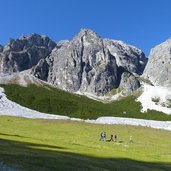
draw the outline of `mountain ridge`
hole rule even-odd
[[[120,41],[109,39],[102,39],[98,34],[91,30],[87,29],[83,29],[70,41],[66,40],[62,40],[56,43],[51,40],[46,36],[42,36],[37,34],[33,34],[28,36],[23,36],[16,40],[11,39],[8,45],[0,46],[0,83],[9,84],[13,83],[21,85],[25,85],[32,84],[41,85],[40,80],[44,81],[50,85],[52,85],[56,88],[78,94],[84,95],[93,99],[105,102],[116,100],[131,95],[139,89],[141,92],[138,99],[142,103],[143,111],[141,112],[148,112],[148,109],[153,110],[157,110],[161,112],[168,111],[165,113],[170,114],[170,109],[169,108],[171,99],[170,94],[170,77],[171,73],[169,68],[171,56],[171,43],[170,39],[152,49],[150,54],[149,63],[143,51],[133,46]],[[157,93],[158,90],[164,90],[166,94]],[[155,86],[164,86],[168,89],[164,89]],[[12,76],[3,76],[3,74],[8,75]],[[30,72],[26,72],[28,68]],[[144,99],[148,96],[148,100]]]
[[[78,91],[91,93],[97,95],[104,95],[113,89],[118,88],[120,84],[124,72],[132,74],[132,77],[126,78],[123,79],[132,79],[132,83],[130,86],[133,88],[127,88],[127,94],[131,93],[138,88],[137,85],[138,80],[135,80],[137,76],[141,75],[147,62],[147,59],[142,51],[132,46],[130,46],[120,41],[105,39],[103,39],[99,36],[94,31],[86,29],[82,29],[71,41],[60,42],[52,52],[51,54],[44,59],[41,59],[36,66],[32,69],[32,74],[38,78],[46,81],[53,84],[57,87],[71,92],[76,92]]]
[[[38,61],[42,58],[46,57],[49,53],[50,54],[53,49],[56,45],[56,43],[51,40],[46,36],[42,36],[34,33],[28,36],[21,36],[20,38],[16,39],[10,39],[8,44],[4,46],[1,47],[0,52],[0,73],[9,73],[17,72],[25,70],[32,68],[32,66],[36,65]]]

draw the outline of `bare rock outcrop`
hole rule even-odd
[[[18,39],[10,39],[8,45],[2,46],[0,46],[0,73],[11,73],[21,71],[32,68],[33,66],[37,64],[40,59],[44,58],[51,53],[52,49],[56,46],[56,43],[51,40],[46,36],[41,36],[37,34],[33,34],[29,36],[22,36]]]
[[[41,59],[38,63],[32,70],[32,74],[38,78],[46,81],[52,84],[61,89],[66,90],[72,92],[76,92],[78,91],[91,93],[97,95],[103,95],[112,90],[119,87],[121,82],[123,87],[124,83],[129,85],[126,88],[126,92],[130,91],[131,92],[135,90],[139,85],[139,81],[133,78],[141,75],[144,69],[147,62],[147,59],[142,51],[132,46],[126,44],[120,41],[104,39],[97,35],[94,31],[86,29],[82,29],[73,39],[72,41],[62,41],[58,43],[56,47],[49,56],[48,55],[45,59]],[[125,72],[131,73],[130,77],[121,76]]]
[[[150,53],[149,60],[145,69],[144,72],[143,76],[148,79],[155,85],[169,87],[171,87],[171,38],[162,43],[163,44],[158,45],[152,49]]]

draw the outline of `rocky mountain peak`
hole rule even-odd
[[[74,37],[81,37],[86,36],[84,37],[88,36],[86,37],[93,37],[91,38],[96,37],[100,38],[100,37],[97,33],[90,29],[86,29],[84,28],[80,30],[80,32]]]
[[[110,91],[114,88],[118,88],[121,82],[123,87],[126,89],[126,93],[128,94],[136,89],[140,86],[134,75],[139,75],[142,73],[147,61],[147,59],[143,52],[120,41],[108,40],[104,40],[93,31],[88,29],[83,29],[70,41],[64,41],[57,43],[56,47],[49,56],[44,59],[40,60],[36,67],[33,68],[32,72],[37,78],[45,80],[59,88],[72,92],[84,92],[91,93],[97,95],[103,95]],[[129,83],[128,86],[124,86],[123,83]],[[122,73],[129,73],[131,74],[126,74],[122,77]]]
[[[170,49],[171,51],[171,38],[168,38],[166,41],[158,45],[151,49],[150,54],[156,53],[156,51],[157,51],[162,54],[163,52],[166,53],[171,53]]]
[[[93,51],[99,49],[97,50],[101,49],[102,45],[103,47],[103,42],[99,35],[93,31],[89,29],[81,29],[79,33],[75,36],[71,42],[71,45],[77,49],[80,47],[84,47],[84,49],[87,49],[89,51]]]
[[[39,47],[45,47],[47,48],[52,47],[52,50],[56,45],[56,43],[51,40],[46,36],[42,36],[38,34],[34,33],[30,35],[22,35],[19,39],[15,39],[17,40],[11,38],[10,40],[9,38],[9,43],[4,48],[5,52],[6,50],[13,51],[21,51],[25,49],[38,46]]]
[[[169,39],[162,43],[154,47],[150,52],[149,58],[149,62],[148,62],[143,74],[146,78],[151,80],[153,83],[153,84],[162,86],[171,87],[171,38],[169,38]]]
[[[50,54],[52,50],[56,45],[56,43],[46,36],[42,36],[34,33],[35,34],[33,34],[26,36],[22,36],[18,39],[10,39],[8,44],[1,48],[0,53],[0,72],[7,73],[9,73],[21,71],[28,69],[37,64],[37,63],[40,59],[45,57]]]

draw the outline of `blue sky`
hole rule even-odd
[[[151,48],[164,41],[171,36],[171,0],[0,0],[0,44],[4,45],[7,43],[9,38],[17,38],[22,34],[37,33],[47,35],[51,38],[56,41],[63,39],[67,39],[71,40],[74,35],[78,33],[81,28],[89,28],[95,31],[103,38],[107,38],[118,39],[138,47],[144,51],[148,55]]]

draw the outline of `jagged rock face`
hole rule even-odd
[[[130,73],[126,72],[124,72],[121,77],[120,87],[122,91],[125,95],[129,95],[136,90],[141,86],[139,81],[135,76]]]
[[[47,61],[45,60],[47,59],[42,58],[44,59],[41,59],[38,63],[36,67],[33,67],[31,72],[34,73],[36,73],[35,76],[40,79],[46,81],[47,81],[47,79],[49,71],[49,65]]]
[[[47,60],[42,63],[44,64],[38,65],[33,70],[33,74],[39,78],[41,78],[42,74],[35,71],[47,62],[49,66],[48,75],[47,81],[55,85],[60,88],[73,92],[79,91],[88,92],[96,94],[103,94],[114,88],[118,86],[117,77],[117,67],[115,58],[111,55],[107,48],[103,47],[103,40],[96,34],[92,31],[88,30],[83,30],[70,42],[60,42],[50,56],[45,59]]]
[[[110,52],[116,59],[116,61],[119,68],[120,66],[123,70],[128,71],[134,74],[135,75],[141,75],[143,72],[147,62],[147,59],[144,53],[139,49],[133,46],[131,46],[121,41],[106,39],[104,39],[104,46],[108,48]]]
[[[47,37],[45,36],[41,36],[37,34],[33,34],[30,36],[22,36],[21,38],[14,40],[15,39],[10,39],[9,44],[3,47],[0,47],[0,73],[11,73],[21,71],[28,69],[29,69],[33,66],[36,65],[41,58],[44,58],[51,53],[52,49],[56,46],[56,43],[55,43]]]
[[[36,67],[33,67],[32,74],[39,78],[49,82],[53,84],[59,88],[73,92],[77,92],[78,91],[92,93],[96,95],[103,95],[113,89],[118,87],[120,83],[123,72],[130,72],[136,75],[140,75],[142,73],[148,59],[144,56],[143,52],[134,47],[127,45],[122,42],[115,41],[106,39],[104,40],[99,37],[96,33],[90,30],[84,29],[80,31],[80,33],[71,41],[63,41],[58,43],[56,47],[49,56],[45,59],[40,60]],[[123,77],[122,80],[126,80],[126,84],[131,87],[125,89],[132,91],[136,89],[137,81],[133,82],[133,76],[129,76],[128,78]]]
[[[168,40],[152,49],[150,53],[149,60],[145,69],[144,72],[143,76],[148,79],[151,80],[154,85],[164,86],[169,87],[171,87],[171,38]]]
[[[0,46],[0,52],[4,51],[3,50],[3,46],[1,44]]]

